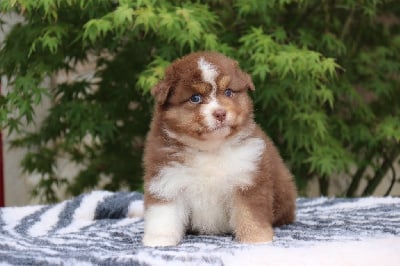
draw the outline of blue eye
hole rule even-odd
[[[190,99],[191,102],[196,104],[201,103],[202,99],[202,96],[199,94],[195,94],[191,96]]]
[[[224,91],[225,96],[230,97],[234,96],[233,95],[233,93],[232,89],[229,88]]]

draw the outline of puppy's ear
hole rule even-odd
[[[249,74],[245,73],[243,74],[245,74],[245,78],[247,83],[247,86],[248,90],[253,91],[255,91],[255,87],[251,77]]]
[[[165,80],[161,80],[156,86],[151,89],[151,93],[154,98],[155,98],[157,103],[162,105],[163,104],[166,102],[170,93],[172,88],[171,84],[167,81]]]
[[[242,70],[241,69],[238,62],[236,61],[235,60],[233,64],[236,73],[245,84],[244,88],[251,91],[255,91],[255,87],[251,77],[250,75]]]

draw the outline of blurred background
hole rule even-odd
[[[299,0],[246,1],[242,0],[187,1],[126,0],[1,0],[0,5],[0,74],[1,78],[0,115],[3,156],[0,161],[1,171],[0,204],[10,206],[59,201],[94,189],[119,190],[142,190],[142,158],[143,142],[150,123],[153,102],[149,91],[163,75],[165,69],[171,61],[193,51],[204,50],[218,51],[234,58],[252,77],[257,90],[253,93],[256,120],[274,140],[295,178],[301,196],[329,196],[344,197],[400,195],[400,6],[397,0]]]

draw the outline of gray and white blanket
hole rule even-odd
[[[143,234],[143,221],[141,217],[143,210],[142,194],[138,193],[114,193],[103,191],[97,191],[53,205],[0,208],[0,265],[386,265],[400,265],[400,197],[343,199],[326,198],[298,199],[297,219],[294,224],[275,229],[275,237],[272,243],[249,245],[236,243],[231,235],[217,236],[187,235],[181,244],[175,247],[151,248],[142,246],[141,241]]]

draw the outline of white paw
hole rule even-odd
[[[176,236],[172,235],[153,235],[145,234],[143,238],[142,242],[144,246],[155,247],[174,246],[175,246],[180,242],[180,238]]]

